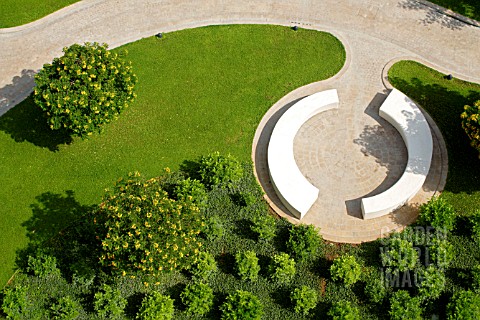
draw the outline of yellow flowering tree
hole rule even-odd
[[[73,135],[85,137],[96,131],[100,131],[103,125],[115,119],[135,99],[134,87],[137,81],[130,62],[126,61],[123,56],[108,51],[106,44],[101,45],[97,43],[87,43],[83,45],[76,44],[63,49],[64,55],[54,59],[51,64],[45,64],[35,78],[34,101],[45,113],[49,127],[54,130],[65,129]]]
[[[161,178],[143,180],[137,172],[130,175],[128,179],[120,179],[112,191],[107,193],[95,215],[94,223],[98,226],[97,231],[97,237],[101,242],[102,252],[99,260],[103,266],[109,267],[123,275],[132,274],[138,271],[151,275],[157,275],[165,271],[187,268],[196,261],[202,247],[199,236],[202,225],[202,216],[198,207],[190,196],[177,200],[171,199],[163,188]]]
[[[471,141],[471,146],[474,147],[480,154],[480,100],[477,100],[472,106],[468,106],[468,105],[464,107],[464,111],[461,116],[462,120],[462,126]]]

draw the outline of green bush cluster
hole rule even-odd
[[[251,229],[254,233],[258,235],[259,240],[267,241],[272,239],[275,235],[276,231],[276,221],[274,217],[268,214],[258,214],[253,217],[251,221]]]
[[[472,287],[475,292],[480,293],[480,264],[478,264],[472,268]]]
[[[344,300],[340,300],[342,301],[335,302],[333,303],[331,308],[329,309],[328,314],[332,319],[333,320],[361,320],[360,315],[358,309],[354,306],[348,301]]]
[[[436,267],[444,269],[448,267],[451,263],[454,257],[452,244],[446,239],[439,238],[435,236],[431,241],[431,245],[429,248],[429,253],[432,263],[434,263]]]
[[[406,239],[401,238],[398,234],[394,234],[389,238],[385,240],[386,246],[382,248],[381,257],[382,262],[385,267],[393,274],[397,274],[405,271],[414,269],[417,264],[419,260],[418,254],[413,245],[413,243]]]
[[[221,155],[218,151],[203,157],[201,157],[199,163],[199,173],[202,183],[210,189],[216,186],[229,186],[233,182],[239,180],[243,175],[243,169],[239,161],[229,154],[225,156]]]
[[[55,130],[63,128],[68,130],[73,135],[84,137],[90,135],[96,131],[100,131],[103,125],[115,119],[135,99],[134,87],[137,81],[136,77],[132,70],[131,63],[126,61],[123,56],[108,51],[106,44],[100,45],[96,43],[85,43],[85,45],[76,44],[63,49],[64,55],[54,59],[51,64],[45,64],[35,78],[34,101],[45,113],[49,127]]]
[[[221,220],[218,216],[214,215],[212,216],[211,216],[206,220],[205,225],[203,229],[203,233],[207,240],[212,241],[216,239],[222,238],[224,234],[224,228]]]
[[[313,258],[317,255],[319,249],[322,242],[322,239],[320,235],[318,230],[312,225],[307,225],[302,224],[298,225],[294,225],[290,228],[289,237],[287,243],[287,247],[289,251],[298,261],[302,261]]]
[[[263,312],[263,306],[261,302],[258,297],[251,293],[247,291],[238,290],[234,293],[230,294],[220,308],[222,312],[221,319],[224,320],[260,320],[262,316]]]
[[[187,313],[194,315],[204,315],[209,312],[213,304],[213,299],[214,297],[212,288],[207,284],[200,282],[195,282],[187,285],[181,294],[182,303],[186,306]]]
[[[28,296],[28,292],[29,288],[24,286],[16,286],[12,288],[7,287],[3,293],[2,310],[7,317],[7,319],[39,319],[43,316],[40,314],[31,312],[31,308],[32,304]]]
[[[160,294],[159,292],[154,291],[148,295],[144,297],[140,308],[137,314],[136,318],[142,320],[160,319],[165,320],[169,320],[173,318],[174,312],[174,300],[168,296]]]
[[[197,205],[200,209],[206,206],[207,197],[207,193],[203,184],[199,180],[188,178],[184,179],[180,179],[177,183],[175,187],[175,192],[176,200],[183,202],[188,202],[190,201]]]
[[[443,230],[447,232],[453,230],[455,225],[456,215],[454,210],[452,206],[446,202],[443,198],[439,197],[432,197],[428,202],[420,206],[419,222],[425,225],[429,225],[437,229]]]
[[[275,283],[283,284],[291,282],[296,272],[296,264],[294,259],[290,257],[287,253],[280,253],[273,256],[272,262],[269,266],[270,277]]]
[[[210,276],[216,272],[218,268],[216,261],[214,257],[211,253],[207,252],[200,252],[196,258],[192,266],[191,270],[190,270],[192,274],[194,279],[199,280],[207,280]]]
[[[447,306],[447,320],[476,320],[480,319],[480,296],[472,291],[462,290],[454,294]]]
[[[82,306],[78,301],[73,298],[69,296],[65,296],[60,298],[59,300],[50,307],[51,313],[51,318],[57,320],[72,320],[76,319],[80,314],[80,310],[82,310]]]
[[[364,289],[365,294],[371,302],[376,303],[380,303],[384,300],[388,293],[387,287],[385,281],[380,274],[376,274],[376,275],[368,278],[365,286]]]
[[[60,275],[60,271],[57,267],[57,262],[55,257],[39,252],[34,256],[29,256],[27,263],[28,264],[27,268],[27,272],[40,277],[45,277],[49,275]]]
[[[420,299],[434,299],[438,298],[443,291],[445,287],[445,276],[443,272],[431,264],[429,267],[419,270],[418,274],[420,281],[418,288],[418,295]]]
[[[126,179],[119,180],[115,186],[114,190],[104,197],[103,202],[95,213],[95,223],[99,225],[98,236],[101,242],[102,252],[100,259],[101,264],[119,272],[124,276],[130,272],[140,271],[148,274],[157,275],[165,271],[187,268],[194,262],[196,257],[200,252],[202,244],[198,236],[202,227],[202,216],[198,207],[192,202],[175,201],[169,198],[167,192],[163,190],[161,180],[157,179],[142,180],[138,173]]]
[[[474,147],[480,154],[480,99],[471,106],[466,105],[464,108],[464,112],[461,115],[462,122],[462,126],[470,140],[471,146]]]
[[[307,286],[303,286],[294,289],[291,293],[291,299],[294,306],[295,313],[300,313],[304,315],[307,315],[311,309],[315,308],[317,304],[318,300],[318,296],[317,292],[313,289]]]
[[[480,210],[476,210],[472,216],[471,215],[470,220],[472,227],[472,235],[473,239],[480,243]]]
[[[255,251],[246,251],[244,252],[238,252],[235,256],[237,270],[238,274],[242,280],[254,281],[258,278],[258,274],[260,270],[260,267],[258,263],[259,260],[256,255]]]
[[[423,311],[420,304],[420,300],[416,298],[412,298],[409,293],[405,290],[400,290],[392,294],[390,298],[390,308],[389,315],[392,320],[422,320],[422,313]]]
[[[333,280],[341,280],[346,286],[350,286],[357,282],[360,278],[361,274],[361,267],[356,260],[354,256],[350,255],[344,255],[334,260],[334,261],[330,269],[331,274]]]
[[[94,308],[98,316],[102,319],[117,319],[122,317],[125,308],[127,304],[127,300],[124,298],[119,290],[114,288],[104,283],[100,291],[94,294]]]

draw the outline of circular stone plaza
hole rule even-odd
[[[366,0],[244,1],[222,0],[207,1],[197,0],[152,0],[122,1],[92,0],[79,2],[32,23],[22,26],[0,30],[0,115],[24,99],[32,91],[34,71],[60,54],[63,47],[73,43],[104,42],[114,47],[158,33],[216,24],[274,24],[319,30],[333,33],[346,48],[346,63],[340,72],[332,78],[296,89],[285,96],[268,110],[257,129],[252,148],[255,173],[273,210],[292,222],[312,224],[319,227],[324,238],[336,242],[358,243],[375,239],[392,231],[401,229],[416,219],[419,205],[443,189],[446,180],[448,164],[446,148],[440,131],[426,113],[433,142],[431,164],[424,183],[416,195],[405,205],[391,213],[372,219],[362,218],[362,198],[378,195],[394,186],[405,172],[409,155],[402,136],[391,124],[379,115],[379,109],[392,89],[387,76],[388,69],[396,61],[408,59],[417,61],[460,79],[480,83],[480,50],[473,50],[472,45],[480,43],[480,28],[474,23],[419,0]],[[285,206],[274,189],[269,171],[268,146],[275,125],[287,109],[306,96],[336,88],[339,100],[338,107],[317,114],[306,121],[297,131],[293,141],[293,155],[298,169],[308,182],[318,190],[318,197],[300,221]]]

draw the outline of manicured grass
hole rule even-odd
[[[440,129],[447,145],[449,159],[449,169],[447,181],[443,195],[454,207],[459,215],[469,215],[480,206],[480,162],[477,151],[469,145],[469,140],[461,126],[460,116],[465,105],[470,105],[480,98],[480,85],[454,79],[450,81],[444,78],[445,75],[413,61],[403,61],[396,64],[390,69],[389,78],[392,84],[397,88],[419,103],[432,117]]]
[[[444,7],[461,14],[467,17],[480,21],[480,1],[476,0],[428,0],[431,2]]]
[[[2,0],[0,3],[0,28],[5,28],[19,26],[39,19],[62,8],[81,0],[44,0],[40,1],[28,0]]]
[[[281,97],[297,87],[332,76],[339,71],[345,60],[345,51],[340,42],[329,34],[305,30],[295,32],[288,28],[275,26],[255,26],[244,25],[208,27],[165,34],[164,39],[148,38],[116,50],[127,49],[139,80],[136,101],[118,120],[105,128],[105,132],[84,141],[77,139],[67,145],[68,137],[50,133],[30,97],[0,118],[0,186],[0,227],[0,284],[4,284],[14,271],[15,252],[27,244],[27,234],[52,234],[70,222],[77,211],[64,209],[66,203],[74,207],[99,203],[104,189],[111,186],[115,180],[131,171],[139,170],[144,176],[156,176],[167,166],[177,168],[181,162],[215,150],[232,154],[242,160],[249,160],[254,132],[263,114]],[[48,203],[48,209],[38,203]],[[74,213],[62,214],[65,210]]]

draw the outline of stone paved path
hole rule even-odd
[[[337,87],[341,103],[338,110],[325,112],[306,123],[297,136],[295,143],[295,156],[301,170],[313,184],[320,188],[322,195],[303,221],[320,227],[325,238],[333,241],[356,242],[371,240],[380,236],[383,231],[399,228],[415,219],[415,206],[442,188],[446,173],[446,156],[441,139],[436,141],[433,167],[422,192],[406,207],[396,214],[373,220],[365,221],[359,218],[359,197],[380,192],[394,183],[401,173],[406,162],[406,152],[400,137],[394,129],[378,117],[378,108],[387,92],[381,75],[389,61],[405,57],[418,60],[462,79],[480,82],[480,51],[473,48],[480,42],[480,29],[439,13],[434,9],[414,0],[311,0],[293,1],[281,0],[245,1],[223,0],[142,0],[130,1],[108,0],[85,0],[57,12],[43,19],[21,27],[0,30],[0,115],[20,101],[30,93],[33,86],[32,76],[34,71],[60,54],[64,46],[88,41],[107,42],[113,47],[158,33],[212,24],[257,23],[289,25],[328,31],[339,37],[347,48],[347,63],[341,73],[331,79],[300,88],[281,99],[267,114],[260,125],[252,147],[258,177],[276,211],[292,220],[279,204],[270,186],[264,160],[269,131],[281,113],[294,100],[320,90]]]

